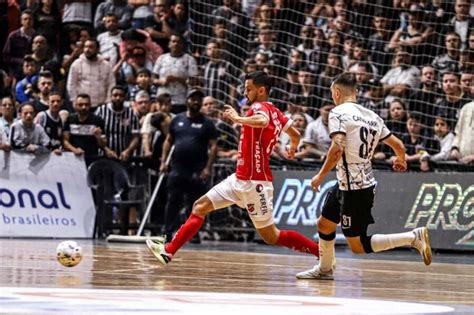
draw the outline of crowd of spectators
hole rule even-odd
[[[162,148],[172,120],[177,114],[189,111],[188,91],[198,88],[203,94],[201,114],[213,122],[217,131],[217,158],[236,161],[239,129],[221,117],[222,105],[231,104],[244,114],[247,108],[243,92],[243,77],[250,72],[262,69],[274,79],[270,96],[273,103],[293,119],[303,136],[296,159],[323,161],[330,142],[327,124],[329,111],[333,108],[329,87],[333,78],[344,71],[353,72],[359,84],[358,101],[381,116],[392,131],[404,141],[412,169],[431,170],[441,161],[464,164],[474,164],[474,78],[474,5],[468,0],[372,0],[321,0],[311,1],[289,0],[188,0],[13,0],[0,2],[0,100],[0,150],[16,150],[38,154],[49,151],[59,155],[65,150],[85,157],[87,164],[99,156],[126,161],[134,157],[148,160],[147,166],[158,171],[162,162]],[[381,145],[373,156],[375,160],[389,161],[394,155]],[[273,157],[279,159],[288,139],[282,137]]]
[[[262,69],[275,79],[271,97],[275,105],[294,119],[303,135],[297,158],[323,160],[328,146],[327,114],[332,105],[329,88],[332,78],[344,71],[354,72],[359,84],[359,103],[377,112],[406,144],[408,159],[425,171],[432,169],[433,162],[452,161],[468,164],[474,161],[474,148],[470,106],[474,92],[474,6],[468,0],[368,1],[320,0],[316,1],[276,0],[232,0],[210,1],[154,0],[61,1],[53,0],[19,0],[0,3],[0,23],[5,30],[0,37],[1,48],[0,93],[2,100],[0,132],[1,149],[26,150],[30,143],[59,154],[64,150],[86,155],[86,161],[101,155],[126,161],[132,156],[149,158],[159,165],[156,129],[149,126],[154,114],[172,115],[185,111],[188,88],[200,88],[210,105],[203,107],[203,114],[212,119],[220,132],[217,158],[235,159],[239,127],[230,125],[219,116],[223,104],[231,104],[246,113],[242,79],[246,73]],[[374,159],[391,160],[391,153],[381,146],[374,155]],[[283,137],[273,156],[278,159],[287,140]],[[28,132],[31,128],[45,131],[46,137],[38,138],[39,132]],[[441,121],[447,130],[441,134],[437,128]],[[33,111],[33,122],[27,121],[31,107]]]

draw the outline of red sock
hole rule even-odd
[[[318,257],[319,257],[319,248],[318,243],[312,241],[301,234],[295,231],[289,230],[281,230],[279,237],[276,244],[282,246],[301,252],[306,253],[310,253]]]
[[[165,251],[168,253],[173,255],[187,242],[199,231],[203,223],[204,218],[191,214],[187,220],[180,228],[177,232],[171,242],[165,245]]]

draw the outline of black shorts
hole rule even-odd
[[[340,190],[337,183],[327,194],[322,207],[322,216],[331,221],[337,224],[341,221],[341,226],[343,234],[348,237],[354,237],[362,235],[366,235],[367,231],[368,225],[373,224],[374,220],[371,214],[375,195],[375,185],[364,189],[347,191]]]

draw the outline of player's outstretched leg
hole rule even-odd
[[[171,242],[165,244],[164,241],[159,241],[147,240],[146,243],[151,252],[162,266],[166,266],[172,259],[173,255],[199,231],[203,224],[205,215],[213,210],[213,206],[211,201],[205,196],[203,196],[194,203],[192,212],[190,216],[177,232]]]
[[[431,263],[432,256],[429,238],[428,231],[425,227],[421,227],[408,232],[393,234],[375,234],[364,239],[361,236],[361,241],[364,246],[365,253],[378,252],[404,246],[410,246],[418,250],[418,251],[423,258],[425,265],[430,265]]]
[[[298,251],[304,253],[309,253],[319,257],[319,248],[317,243],[307,238],[301,234],[295,231],[291,230],[278,230],[274,224],[263,228],[257,228],[258,232],[262,238],[267,244],[283,246],[293,250]]]

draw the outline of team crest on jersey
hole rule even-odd
[[[248,212],[252,213],[255,209],[254,206],[254,204],[247,204],[247,208]]]
[[[256,184],[256,189],[257,193],[259,193],[263,191],[263,185],[262,184],[258,184],[257,186]]]
[[[252,105],[252,107],[254,110],[258,110],[262,108],[262,105],[260,103],[256,103]]]

